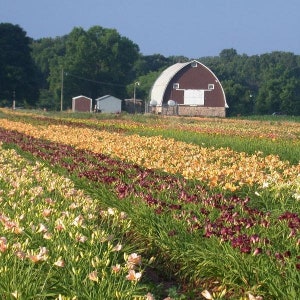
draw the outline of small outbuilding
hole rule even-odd
[[[130,98],[132,99],[125,99],[124,102],[124,110],[129,113],[142,113],[144,111],[144,107],[143,102],[141,99],[134,99]]]
[[[226,101],[226,97],[222,86],[215,74],[207,67],[198,61],[194,60],[186,63],[177,63],[164,70],[155,82],[151,89],[150,110],[155,113],[174,115],[199,116],[210,116],[225,117],[228,106]]]
[[[92,99],[82,95],[81,96],[73,97],[72,100],[72,111],[75,112],[92,112]]]
[[[95,107],[96,111],[97,111],[105,113],[120,113],[122,109],[122,100],[113,96],[110,95],[106,95],[96,99],[96,103]]]

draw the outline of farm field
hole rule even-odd
[[[184,118],[156,116],[54,113],[31,111],[16,111],[0,109],[0,278],[0,299],[258,299],[297,299],[300,289],[300,121],[296,118],[240,119]]]

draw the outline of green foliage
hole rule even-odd
[[[238,55],[235,49],[223,49],[218,57],[198,59],[208,66],[217,76],[221,81],[224,88],[229,106],[228,113],[229,116],[239,115],[264,114],[271,114],[274,112],[291,115],[300,115],[299,104],[300,103],[299,58],[292,53],[278,51],[257,56]]]
[[[11,107],[13,100],[16,100],[16,106],[22,106],[25,100],[30,105],[34,105],[38,95],[37,74],[35,65],[31,57],[29,44],[31,43],[29,38],[20,26],[7,23],[0,23],[0,50],[1,48],[0,57],[0,101],[5,100],[3,104],[9,102]]]
[[[58,64],[50,66],[50,77],[49,75],[50,88],[58,97],[60,92],[61,84],[61,70],[63,69],[65,74],[64,79],[64,95],[69,104],[72,97],[83,94],[94,99],[105,94],[111,94],[117,97],[124,98],[126,85],[132,80],[131,70],[134,63],[138,56],[138,46],[133,43],[128,39],[121,36],[116,30],[103,28],[99,26],[95,26],[86,31],[81,28],[74,28],[71,33],[67,36],[65,48],[65,56],[58,58]]]

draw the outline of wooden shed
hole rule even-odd
[[[164,70],[154,83],[151,90],[150,111],[155,113],[192,116],[210,116],[225,117],[228,106],[226,101],[226,97],[222,86],[215,74],[207,67],[198,61],[194,60],[186,63],[177,63]]]
[[[121,111],[122,104],[122,100],[113,96],[109,95],[106,95],[102,97],[95,99],[96,103],[95,107],[97,111],[100,111],[104,113],[120,113]]]
[[[92,99],[81,95],[82,96],[73,97],[72,100],[72,111],[75,112],[92,112]]]

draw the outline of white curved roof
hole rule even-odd
[[[154,83],[151,90],[151,101],[154,100],[156,101],[158,106],[162,105],[163,96],[170,80],[177,74],[177,72],[187,65],[191,63],[192,62],[188,62],[184,63],[177,63],[171,66],[164,70]]]

